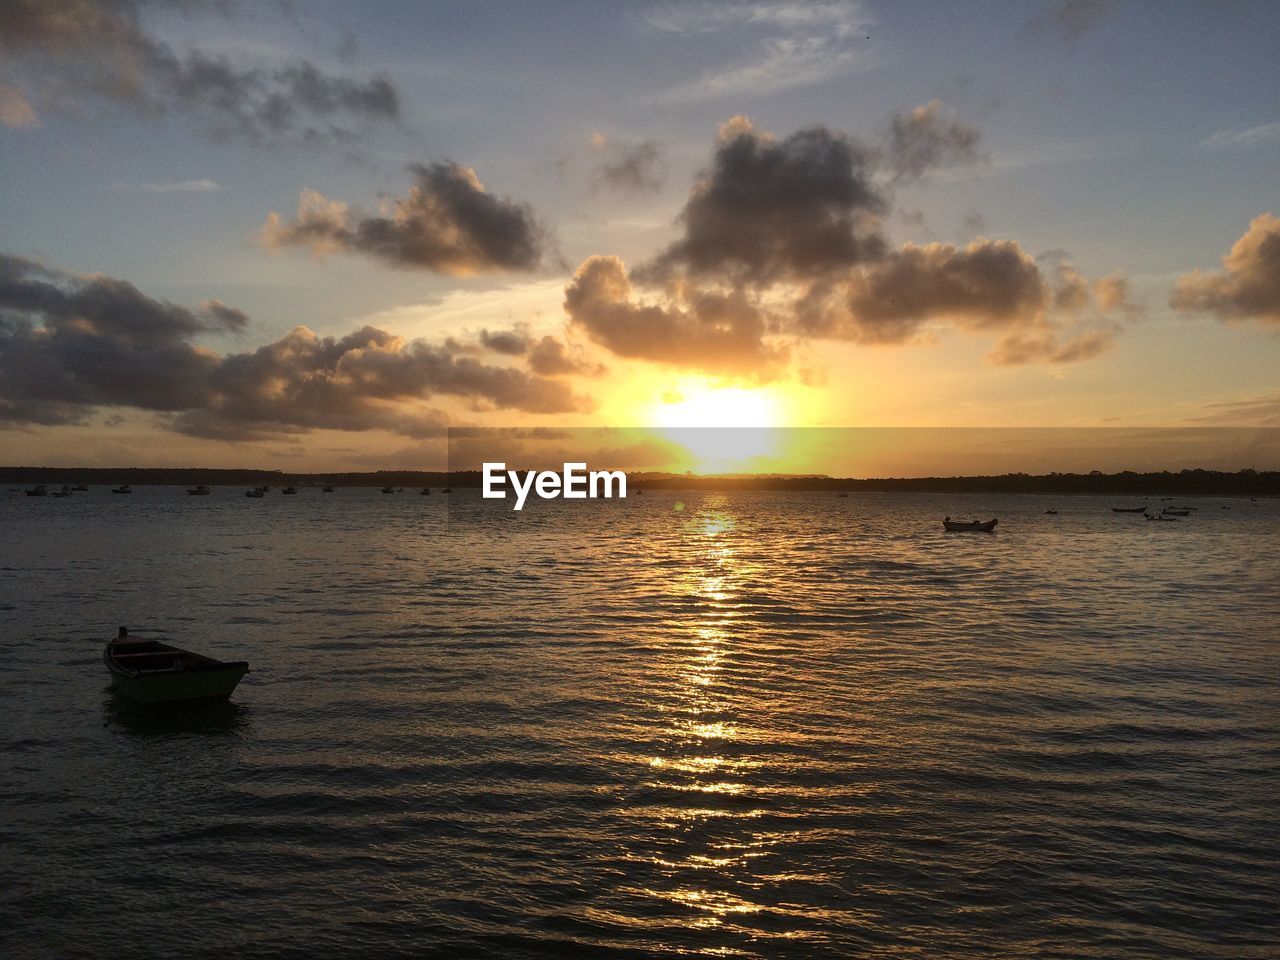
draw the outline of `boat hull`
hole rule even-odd
[[[147,650],[137,653],[126,652],[140,647],[137,642],[124,644],[108,643],[103,658],[116,692],[132,700],[147,704],[227,700],[250,667],[247,662],[222,662],[154,641],[143,643]],[[131,658],[139,665],[129,666]]]
[[[965,522],[944,520],[944,527],[947,532],[993,532],[998,522],[997,518],[984,522]]]

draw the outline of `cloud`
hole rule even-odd
[[[37,115],[20,89],[0,83],[0,125],[10,128],[20,128],[32,126],[38,123]]]
[[[634,143],[609,139],[598,133],[592,136],[592,145],[598,156],[594,172],[596,183],[625,194],[638,194],[655,192],[660,189],[667,176],[666,147],[657,140],[649,139]]]
[[[81,277],[22,258],[0,256],[0,422],[51,424],[81,422],[98,407],[128,407],[171,415],[173,428],[192,435],[230,439],[259,439],[315,429],[357,430],[382,429],[414,437],[432,435],[444,425],[439,411],[421,411],[420,402],[436,396],[458,397],[474,409],[510,409],[536,413],[560,413],[588,409],[590,403],[560,382],[515,367],[484,364],[473,356],[474,348],[456,341],[407,340],[369,325],[340,338],[321,337],[302,325],[257,350],[221,355],[192,341],[201,334],[243,330],[249,321],[243,313],[212,299],[194,310],[147,297],[127,282],[99,276]]]
[[[383,75],[361,80],[330,74],[304,58],[273,67],[237,65],[194,48],[181,55],[146,31],[138,16],[142,4],[133,0],[8,0],[0,6],[0,52],[22,81],[21,104],[36,98],[45,110],[104,101],[145,114],[180,112],[193,116],[216,138],[236,138],[256,143],[350,141],[359,129],[373,123],[395,123],[400,115],[398,92]]]
[[[565,308],[571,324],[618,356],[701,370],[716,375],[767,380],[779,376],[787,361],[787,350],[765,343],[767,329],[764,314],[741,293],[695,292],[691,290],[656,304],[633,300],[633,288],[621,259],[597,255],[583,262],[565,292]]]
[[[996,363],[1069,362],[1092,358],[1110,346],[1125,321],[1141,313],[1129,297],[1127,281],[1120,273],[1093,284],[1063,256],[1051,257],[1049,274],[1013,240],[976,239],[963,248],[939,243],[891,248],[883,233],[882,216],[891,206],[874,176],[880,153],[823,126],[802,130],[779,142],[739,115],[721,126],[709,169],[700,174],[678,219],[684,234],[630,274],[618,258],[595,256],[584,261],[566,292],[565,306],[572,324],[616,355],[728,377],[765,381],[786,374],[793,345],[818,339],[883,345],[919,342],[927,330],[942,327],[998,337],[991,359]],[[971,155],[977,138],[939,119],[936,104],[913,112],[918,128],[902,137],[924,145],[899,157],[895,165],[912,176]]]
[[[533,372],[543,376],[581,375],[588,376],[598,376],[607,372],[603,366],[588,362],[558,339],[547,334],[531,346],[528,352],[528,365]]]
[[[895,182],[908,182],[921,179],[933,170],[973,166],[987,161],[988,157],[978,149],[982,134],[978,129],[944,114],[941,102],[936,99],[908,112],[897,112],[890,118],[886,144],[887,159]]]
[[[872,154],[850,139],[821,126],[801,130],[780,141],[755,130],[745,117],[735,117],[722,127],[709,170],[696,181],[680,217],[685,235],[636,274],[647,281],[685,274],[695,278],[714,278],[766,284],[789,278],[813,276],[880,256],[886,248],[879,221],[888,204],[871,181]]]
[[[1059,0],[1049,12],[1033,21],[1032,26],[1037,29],[1045,30],[1056,35],[1069,44],[1073,44],[1095,29],[1111,15],[1116,6],[1115,0]]]
[[[1251,320],[1280,327],[1280,220],[1269,213],[1263,213],[1252,221],[1244,234],[1223,258],[1221,271],[1205,272],[1198,269],[1179,277],[1170,300],[1170,306],[1181,311],[1199,311],[1213,313],[1221,321]]]
[[[116,182],[111,185],[112,190],[120,192],[167,193],[176,193],[193,192],[198,193],[219,192],[222,188],[217,182],[206,179],[197,180],[129,183],[125,182]]]
[[[875,65],[865,31],[874,20],[860,3],[846,0],[810,4],[788,2],[724,3],[692,3],[668,5],[653,10],[645,19],[653,29],[685,36],[717,32],[760,33],[756,56],[725,66],[706,70],[696,78],[669,89],[656,98],[659,103],[687,103],[741,95],[762,95],[814,85]]]
[[[482,329],[479,340],[485,348],[497,353],[514,356],[522,356],[528,352],[530,341],[527,333],[522,330],[513,330],[490,332]]]
[[[1261,144],[1265,144],[1280,140],[1280,121],[1238,130],[1225,129],[1217,131],[1207,139],[1199,143],[1198,147],[1215,150],[1252,147]]]
[[[910,342],[927,321],[948,321],[967,330],[995,330],[1038,323],[1049,303],[1051,292],[1036,263],[1015,242],[979,240],[962,249],[936,242],[921,247],[910,243],[866,268],[814,283],[797,305],[796,325],[806,335],[880,344]]]
[[[473,169],[448,161],[409,167],[417,180],[405,197],[396,199],[392,217],[362,215],[341,201],[333,201],[308,188],[301,191],[297,215],[289,223],[271,211],[260,233],[261,242],[270,251],[292,246],[306,247],[317,257],[337,252],[359,252],[393,266],[461,276],[484,272],[534,270],[552,253],[553,242],[528,205],[488,193]]]
[[[1186,418],[1190,421],[1218,424],[1272,426],[1280,426],[1280,392],[1253,396],[1239,400],[1213,402],[1203,404],[1203,415]]]

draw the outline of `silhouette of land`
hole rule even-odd
[[[873,478],[842,478],[819,475],[783,475],[763,474],[703,475],[639,472],[628,472],[629,489],[681,489],[711,491],[752,490],[805,490],[906,492],[1090,494],[1133,496],[1255,496],[1280,497],[1280,472],[1247,470],[1232,472],[1192,469],[1175,472],[1059,473],[1036,475],[1017,473],[992,476]],[[184,468],[92,468],[0,467],[0,485],[36,484],[57,485],[195,485],[248,487],[266,485],[373,487],[391,486],[414,487],[480,487],[480,471],[392,471],[329,473],[288,473],[276,470]]]

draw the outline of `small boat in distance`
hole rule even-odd
[[[70,488],[76,492],[89,492],[89,487],[84,484],[80,484]]]
[[[451,487],[444,487],[441,492],[445,494],[453,493]]]
[[[386,486],[380,491],[384,494],[394,494],[396,491],[392,486]]]
[[[1148,507],[1145,505],[1138,507],[1112,507],[1111,510],[1115,513],[1146,513]]]
[[[103,658],[116,690],[131,699],[150,704],[227,699],[250,667],[246,661],[225,662],[178,648],[161,640],[131,638],[126,628],[121,627],[116,638],[109,641],[104,649]]]
[[[265,495],[264,491],[258,488],[255,488],[245,491],[245,496],[252,498],[261,498]]]
[[[420,495],[426,496],[431,494],[431,491],[429,487],[423,487],[420,491]]]
[[[322,492],[326,493],[330,493],[334,492],[334,487],[331,485],[326,485],[322,488]]]
[[[1175,517],[1185,517],[1190,515],[1190,510],[1168,507],[1163,509],[1162,513],[1165,515]]]
[[[295,495],[299,492],[295,487],[289,486],[282,489],[281,492],[284,495]]]
[[[72,495],[72,491],[68,488],[64,488],[58,491],[54,491],[51,495],[54,497],[68,497]]]
[[[187,494],[193,496],[202,496],[209,495],[211,492],[208,486],[203,485],[199,485],[195,487],[187,489]]]
[[[943,519],[944,529],[948,532],[992,532],[999,520],[994,518],[988,521],[953,521],[949,516]]]
[[[1058,510],[1053,508],[1044,511],[1046,515],[1058,515]]]
[[[25,490],[25,495],[31,497],[40,497],[48,495],[45,485],[36,485],[35,487]]]
[[[1159,515],[1145,514],[1145,520],[1150,521],[1175,522],[1179,522],[1176,517]]]
[[[131,488],[127,483],[123,485],[112,489],[112,493],[117,494],[130,494],[133,492]]]

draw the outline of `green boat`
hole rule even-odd
[[[104,650],[103,658],[116,690],[130,699],[149,704],[227,699],[250,667],[246,661],[225,662],[178,648],[160,640],[154,639],[131,638],[122,626],[116,638],[108,642]]]

